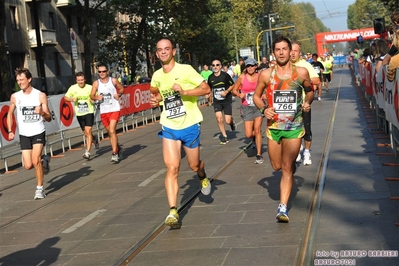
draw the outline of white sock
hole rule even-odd
[[[305,153],[310,153],[310,150],[309,149],[305,149],[304,152]]]
[[[43,190],[43,186],[37,186],[36,189],[38,189]]]

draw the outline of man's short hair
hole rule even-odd
[[[32,77],[32,75],[29,69],[25,68],[16,68],[14,72],[15,73],[15,77],[16,76],[23,74],[25,75],[27,79],[33,78]]]
[[[287,43],[290,50],[292,50],[292,44],[290,40],[289,39],[282,35],[278,36],[273,42],[272,47],[273,52],[274,51],[276,43],[285,42]]]
[[[108,70],[108,66],[105,64],[101,63],[97,65],[97,70],[99,67],[103,67],[107,70]]]
[[[85,77],[85,76],[84,72],[80,71],[76,73],[75,76],[76,77],[80,77],[81,76]]]

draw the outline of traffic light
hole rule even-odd
[[[385,32],[385,22],[384,18],[378,18],[374,19],[374,30],[375,34],[381,34]]]
[[[358,44],[362,44],[363,42],[363,38],[360,34],[358,37],[357,35],[357,42]]]

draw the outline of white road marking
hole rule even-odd
[[[162,174],[164,174],[166,171],[166,169],[162,169],[145,180],[138,185],[139,187],[143,187],[147,185],[156,178]]]
[[[75,224],[63,231],[61,232],[64,233],[70,233],[74,231],[85,224],[93,219],[102,213],[106,211],[106,209],[100,209],[102,210],[98,210],[85,217],[85,218]]]

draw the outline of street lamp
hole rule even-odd
[[[285,29],[294,28],[295,26],[296,25],[293,25],[289,26],[281,27],[277,28],[273,28],[265,30],[260,31],[257,36],[256,39],[257,56],[258,62],[260,62],[259,47],[259,38],[262,33],[266,32],[270,32],[270,36],[272,35],[272,31],[280,30]]]
[[[270,13],[272,14],[268,14],[269,26],[270,34],[269,47],[268,45],[269,49],[269,53],[270,55],[270,51],[273,41],[272,27],[271,23],[274,23],[276,19],[280,18],[279,17],[278,13]]]

